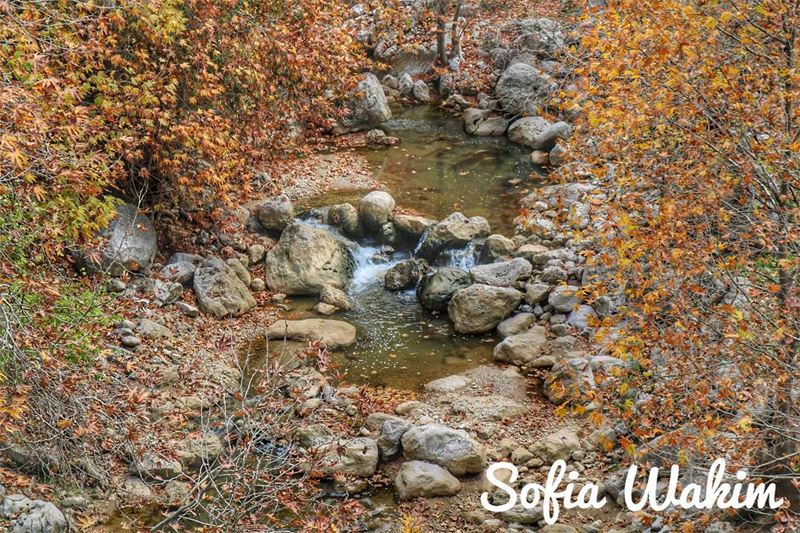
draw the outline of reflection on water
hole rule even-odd
[[[521,187],[527,187],[530,182],[529,177],[534,168],[528,157],[529,151],[511,143],[504,137],[477,137],[465,135],[461,118],[448,115],[433,107],[421,106],[393,110],[397,117],[381,125],[386,134],[400,138],[400,143],[391,147],[365,148],[360,151],[368,161],[374,175],[396,199],[398,206],[417,211],[426,216],[440,220],[456,210],[470,216],[483,216],[489,221],[494,232],[509,235],[513,233],[513,221],[517,214]],[[339,193],[312,199],[314,207],[331,198],[356,203],[363,193]]]

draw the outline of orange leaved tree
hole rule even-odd
[[[233,184],[252,172],[255,165],[291,145],[293,124],[308,124],[311,128],[324,126],[338,89],[345,89],[361,55],[344,22],[348,12],[346,3],[317,0],[122,0],[74,2],[36,2],[9,0],[0,3],[0,169],[0,194],[16,193],[17,200],[45,206],[53,235],[65,233],[72,238],[91,236],[109,212],[103,194],[111,191],[159,193],[155,201],[203,209],[221,204]]]
[[[723,448],[738,465],[748,465],[778,481],[782,490],[797,502],[800,471],[800,295],[798,285],[800,256],[800,4],[797,0],[610,0],[606,9],[589,13],[581,48],[584,118],[576,140],[610,190],[604,252],[597,258],[614,272],[594,288],[599,292],[616,291],[623,303],[622,321],[607,319],[602,330],[615,353],[632,361],[614,406],[631,424],[636,442],[645,443],[656,437],[680,450],[679,457],[696,459],[712,448]]]

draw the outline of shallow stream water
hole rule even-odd
[[[381,126],[388,135],[399,137],[400,143],[391,147],[367,148],[361,150],[377,178],[394,197],[398,207],[438,220],[457,210],[468,216],[484,216],[490,223],[493,231],[510,237],[513,233],[513,220],[518,214],[518,199],[522,189],[530,184],[529,176],[534,169],[525,151],[501,138],[474,137],[464,134],[461,119],[429,107],[414,107],[395,111],[397,117]],[[354,254],[356,267],[348,291],[355,303],[354,310],[331,317],[352,323],[358,330],[358,340],[354,346],[335,358],[347,382],[381,385],[414,390],[431,380],[460,372],[489,361],[497,339],[490,335],[466,336],[455,333],[445,313],[438,316],[425,310],[418,304],[413,290],[391,292],[383,289],[383,274],[394,264],[411,256],[412,249],[402,249],[386,254],[374,243],[360,243]],[[304,207],[311,208],[349,201],[357,206],[365,191],[338,191],[310,199]],[[440,259],[441,264],[467,269],[474,265],[474,248],[468,246]],[[313,316],[311,309],[318,300],[314,298],[294,298],[292,318],[307,318]]]

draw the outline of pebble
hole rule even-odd
[[[250,290],[253,292],[260,292],[265,290],[266,286],[265,281],[260,278],[253,278],[250,284]]]

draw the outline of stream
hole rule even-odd
[[[513,236],[513,220],[518,214],[518,200],[533,169],[526,152],[503,137],[472,137],[464,133],[461,120],[429,106],[399,109],[394,119],[381,125],[384,132],[401,140],[396,146],[361,149],[376,177],[396,200],[398,207],[438,220],[457,210],[468,216],[482,216],[490,222],[493,232]],[[422,308],[417,302],[414,290],[391,292],[383,288],[383,274],[393,265],[412,256],[412,249],[386,250],[376,243],[362,242],[356,245],[354,275],[348,291],[355,303],[354,309],[330,317],[349,322],[357,328],[358,340],[353,347],[333,357],[346,382],[416,390],[431,380],[458,373],[490,361],[497,339],[491,335],[467,336],[455,333],[446,313],[436,315]],[[315,224],[314,208],[348,201],[356,206],[366,192],[362,191],[336,191],[310,199],[304,204],[305,212],[301,217]],[[444,254],[434,266],[455,266],[466,270],[475,264],[474,245]],[[312,308],[319,301],[316,297],[294,297],[289,303],[292,309],[287,319],[315,318]],[[263,346],[255,345],[253,351],[263,350]]]

